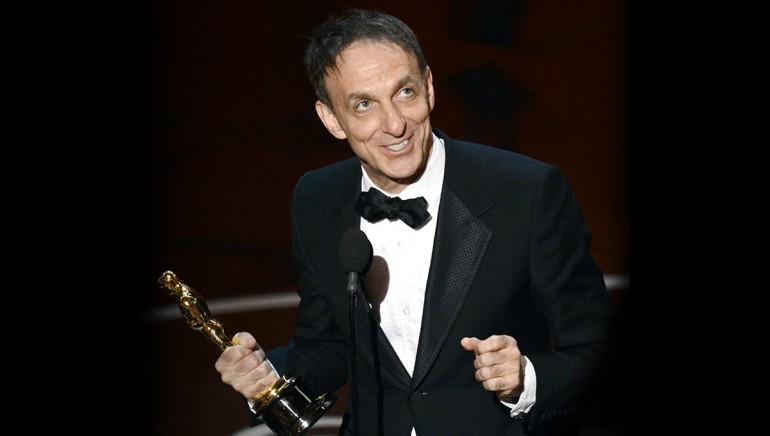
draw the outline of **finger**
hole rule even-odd
[[[227,367],[236,365],[245,357],[254,352],[242,346],[232,346],[225,349],[220,355],[215,364],[216,369],[221,372],[223,370]]]
[[[485,390],[496,393],[499,397],[510,397],[515,389],[512,380],[507,377],[496,377],[491,379],[483,381],[482,385]]]
[[[499,365],[504,365],[508,362],[514,359],[514,357],[512,354],[499,351],[486,351],[488,352],[481,353],[477,355],[475,360],[475,364],[477,368],[498,366]]]
[[[477,368],[476,375],[478,381],[491,380],[495,378],[503,378],[512,380],[518,376],[519,372],[517,362],[506,362],[501,364],[487,365],[481,366]]]
[[[482,386],[487,390],[492,392],[496,392],[499,390],[504,389],[504,381],[500,378],[495,378],[482,381]]]
[[[267,361],[263,361],[253,369],[249,374],[250,378],[255,382],[258,382],[272,373],[272,365]]]
[[[493,335],[478,342],[477,347],[479,353],[484,353],[498,351],[510,346],[513,346],[517,344],[514,338],[509,336],[499,335]]]
[[[254,387],[250,388],[246,385],[244,388],[244,392],[260,393],[270,388],[279,378],[268,361],[264,361],[252,371],[243,378],[245,383]]]

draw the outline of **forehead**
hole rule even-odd
[[[398,59],[407,62],[414,60],[412,54],[393,42],[381,41],[363,39],[353,42],[341,51],[337,58],[338,68],[341,64],[359,61],[366,59],[389,60],[393,60]]]
[[[371,86],[375,84],[385,84],[395,80],[401,80],[405,77],[410,76],[419,77],[419,67],[415,56],[411,53],[394,44],[366,41],[355,41],[337,56],[336,68],[330,71],[326,78],[327,87],[332,91],[343,88],[347,91],[358,86]]]

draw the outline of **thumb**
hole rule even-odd
[[[477,346],[480,341],[478,338],[472,337],[466,337],[461,339],[461,345],[465,350],[470,351],[475,351],[475,350]]]
[[[241,345],[249,349],[254,350],[257,345],[255,338],[251,334],[247,332],[238,332],[233,336],[232,341],[233,345]]]

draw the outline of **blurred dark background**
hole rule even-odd
[[[229,435],[247,426],[242,398],[221,382],[213,366],[219,352],[208,340],[185,325],[173,299],[155,284],[164,271],[173,270],[181,280],[202,293],[229,334],[248,329],[267,349],[289,340],[295,313],[290,304],[259,305],[253,297],[287,296],[297,286],[290,259],[289,204],[295,181],[306,171],[352,155],[346,143],[333,139],[317,118],[313,106],[315,98],[302,63],[306,36],[330,14],[352,6],[379,8],[404,20],[417,34],[433,72],[436,100],[432,124],[454,137],[511,149],[557,165],[565,171],[593,233],[593,254],[611,281],[611,295],[622,319],[627,319],[629,295],[629,1],[517,0],[336,1],[160,0],[148,4],[141,20],[145,62],[147,123],[142,162],[147,189],[142,191],[143,220],[141,293],[143,346],[141,366],[144,397],[141,404],[147,435]],[[593,403],[574,411],[587,435],[624,434],[624,387],[615,386]]]

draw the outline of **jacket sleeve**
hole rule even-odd
[[[533,199],[531,250],[531,293],[536,305],[548,320],[552,350],[527,356],[533,364],[537,375],[537,401],[529,416],[530,430],[551,416],[564,414],[567,408],[582,400],[599,381],[598,377],[609,360],[613,349],[612,328],[613,310],[601,271],[590,253],[591,234],[580,209],[563,173],[555,166],[546,166]]]
[[[319,266],[313,261],[328,254],[329,247],[308,246],[308,233],[324,231],[313,226],[320,226],[318,220],[314,219],[315,209],[322,207],[315,203],[323,201],[315,195],[308,194],[304,188],[306,184],[311,185],[306,175],[300,179],[292,197],[292,252],[295,268],[299,274],[298,289],[300,300],[296,314],[294,335],[292,341],[283,353],[283,358],[274,363],[279,371],[300,377],[305,385],[315,394],[320,394],[333,391],[344,385],[348,378],[348,358],[349,350],[347,325],[343,325],[334,317],[335,313],[333,298],[340,298],[344,301],[345,294],[338,290],[326,289],[332,286],[325,279],[319,276],[318,269],[327,270],[329,266]],[[337,253],[337,246],[330,250]]]

